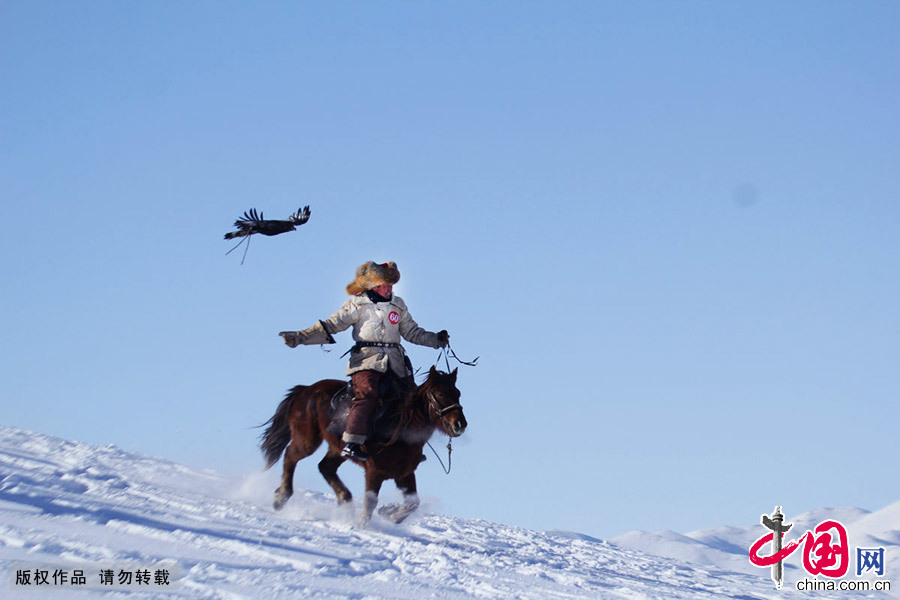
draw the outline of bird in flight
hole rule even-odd
[[[297,226],[306,223],[310,217],[310,209],[307,205],[285,219],[281,220],[266,220],[262,212],[258,212],[255,208],[245,211],[242,217],[237,219],[234,223],[236,230],[225,234],[223,239],[245,238],[225,254],[229,254],[246,241],[247,245],[241,264],[243,264],[249,245],[250,237],[255,234],[260,234],[268,236],[273,236],[295,230]]]

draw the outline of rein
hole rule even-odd
[[[441,458],[429,441],[427,444],[432,451],[439,462],[446,475],[449,475],[452,467],[451,455],[452,453],[452,438],[449,438],[448,442],[446,447],[448,452],[448,463],[446,468]]]
[[[479,360],[480,356],[471,361],[464,361],[457,356],[455,352],[450,346],[448,341],[446,346],[441,349],[435,364],[443,357],[447,367],[447,371],[450,372],[449,358],[452,358],[462,365],[471,366],[477,366],[477,361]]]
[[[462,406],[457,403],[441,408],[428,389],[427,396],[429,402],[430,408],[438,414],[439,418],[443,419],[444,416],[456,410],[462,410]],[[426,442],[438,460],[445,474],[449,475],[452,468],[452,436],[448,441],[447,445],[448,459],[446,466],[430,442]]]

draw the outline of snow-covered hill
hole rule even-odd
[[[12,587],[18,574],[38,563],[52,573],[53,567],[82,568],[91,589],[80,592],[76,597],[116,595],[101,586],[101,571],[169,565],[173,597],[223,599],[254,598],[352,598],[356,599],[487,598],[557,599],[580,598],[738,599],[749,600],[802,597],[796,590],[775,591],[765,570],[749,574],[728,571],[713,565],[694,565],[621,547],[578,534],[542,533],[484,521],[455,518],[421,511],[399,526],[376,517],[365,530],[353,526],[355,513],[337,508],[332,498],[298,490],[283,512],[275,513],[269,506],[273,484],[270,474],[256,474],[241,480],[123,451],[111,446],[93,446],[0,426],[0,590],[12,590],[13,597],[35,597],[34,588]],[[892,517],[879,518],[877,512],[856,521],[872,518],[868,530],[895,537]],[[52,577],[39,594],[41,598],[73,598],[70,590],[52,586]],[[132,584],[117,597],[132,599],[162,597]],[[885,596],[856,593],[853,598]]]
[[[753,542],[767,532],[758,521],[746,527],[721,527],[682,534],[669,531],[654,532],[632,531],[610,540],[616,546],[704,566],[713,565],[723,569],[758,575],[760,569],[750,564],[748,558],[748,549]],[[825,520],[837,520],[846,526],[852,553],[857,546],[866,548],[885,547],[885,579],[894,582],[900,575],[900,501],[873,513],[857,508],[821,508],[794,516],[788,514],[786,522],[793,523],[792,530],[785,536],[785,540],[795,539]],[[798,579],[807,577],[798,553],[797,557],[789,558],[785,563],[785,585],[793,585]],[[876,581],[876,576],[863,576],[865,580]],[[893,597],[900,597],[898,590],[893,590]]]

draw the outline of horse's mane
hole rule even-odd
[[[432,388],[439,386],[447,374],[437,371],[439,379],[433,380],[430,376],[421,384],[399,393],[399,423],[387,445],[395,443],[402,432],[412,430],[421,430],[425,431],[436,428],[429,413],[427,394]]]

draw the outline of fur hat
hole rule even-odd
[[[373,261],[368,261],[356,269],[356,279],[346,286],[346,290],[348,294],[353,295],[366,291],[383,284],[393,284],[399,281],[400,275],[399,271],[395,262],[391,261],[382,264],[378,264]]]

